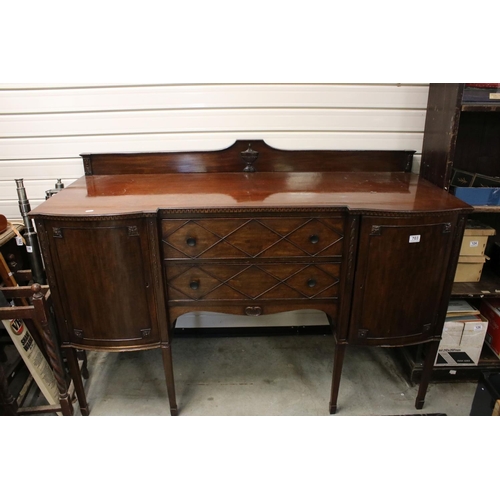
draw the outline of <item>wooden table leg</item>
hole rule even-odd
[[[75,390],[79,403],[82,416],[89,416],[90,413],[83,384],[82,376],[79,365],[77,354],[75,349],[71,347],[65,347],[66,358],[68,363],[70,374],[74,384]]]
[[[335,414],[337,410],[337,401],[339,390],[341,376],[345,352],[347,344],[343,343],[339,344],[335,338],[334,359],[332,380],[331,395],[329,407],[330,414]]]
[[[77,358],[82,361],[81,372],[83,379],[87,380],[89,378],[88,363],[87,355],[85,350],[77,350]]]
[[[430,342],[426,349],[422,373],[417,396],[415,403],[415,409],[422,409],[423,407],[427,390],[430,380],[436,357],[440,342],[439,340]]]
[[[173,368],[171,348],[170,344],[166,344],[161,347],[165,375],[168,395],[170,407],[170,412],[172,416],[178,416],[178,410],[176,400]]]

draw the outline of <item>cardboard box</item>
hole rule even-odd
[[[483,268],[486,258],[483,254],[483,256],[459,256],[457,267],[454,279],[454,282],[479,282],[481,278]]]
[[[481,302],[480,312],[487,318],[489,323],[485,341],[497,356],[500,358],[500,299],[483,299]]]
[[[476,321],[464,321],[464,328],[460,344],[460,347],[466,350],[470,347],[475,348],[482,350],[485,339],[486,333],[487,335],[488,322],[487,318],[481,315],[480,314],[480,319]]]
[[[464,325],[460,322],[454,321],[446,322],[443,329],[441,344],[451,347],[459,347],[462,337]]]
[[[479,314],[478,316],[471,316],[470,319],[454,319],[445,322],[442,339],[440,343],[434,366],[448,366],[452,367],[463,366],[474,366],[478,364],[488,326],[488,322],[487,318]]]
[[[488,241],[488,237],[496,234],[495,229],[482,223],[477,221],[469,220],[464,231],[464,234],[460,251],[460,256],[484,256],[486,245]]]
[[[496,234],[495,229],[478,221],[469,220],[465,228],[456,273],[454,278],[454,282],[478,282],[480,281],[485,261],[488,257],[485,256],[485,251],[488,240],[488,237]]]

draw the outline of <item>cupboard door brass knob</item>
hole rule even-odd
[[[199,282],[198,280],[194,280],[190,282],[189,286],[192,290],[196,290],[199,289]]]
[[[249,306],[245,308],[245,314],[249,316],[260,316],[262,313],[262,308],[259,306]]]
[[[196,246],[196,238],[190,237],[186,239],[186,242],[188,246],[192,247]]]
[[[316,286],[317,283],[315,279],[312,278],[307,281],[307,283],[308,287],[312,288]]]
[[[311,243],[315,244],[319,242],[319,236],[314,234],[310,236],[309,239]]]

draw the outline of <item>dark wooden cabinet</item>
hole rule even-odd
[[[165,313],[159,264],[155,218],[140,217],[113,219],[96,217],[92,220],[47,220],[39,223],[38,230],[50,255],[52,266],[51,287],[59,291],[58,296],[62,299],[60,305],[64,321],[60,323],[60,331],[67,343],[81,347],[113,349],[153,346],[159,346],[161,329],[158,321]]]
[[[36,222],[61,331],[62,347],[70,353],[76,348],[117,351],[161,347],[171,411],[177,413],[171,351],[171,333],[179,316],[191,311],[206,311],[256,316],[300,309],[317,309],[327,314],[336,345],[329,412],[336,412],[343,358],[347,344],[394,346],[424,343],[430,347],[426,372],[430,375],[444,320],[465,219],[470,207],[410,171],[412,152],[282,151],[270,147],[262,141],[239,141],[224,151],[184,153],[150,153],[123,155],[83,155],[86,175],[31,212]],[[428,379],[423,378],[416,403],[418,409],[423,405]],[[71,370],[76,385],[82,384],[76,366]],[[258,171],[248,173],[248,164]]]
[[[387,346],[421,342],[440,335],[436,329],[440,324],[442,305],[438,299],[446,293],[446,272],[453,246],[457,218],[455,213],[443,216],[419,216],[390,218],[377,216],[363,217],[361,222],[359,248],[354,286],[352,315],[349,333],[349,343]]]

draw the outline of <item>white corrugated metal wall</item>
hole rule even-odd
[[[32,209],[43,201],[46,190],[53,188],[57,178],[61,178],[66,186],[84,173],[80,153],[149,151],[212,150],[225,148],[238,139],[263,139],[272,146],[287,149],[408,149],[416,151],[413,171],[419,169],[428,91],[427,84],[247,84],[103,85],[99,84],[67,85],[4,85],[0,86],[0,212],[12,219],[20,219],[14,179],[23,178]],[[284,324],[322,324],[325,320],[323,313],[299,311],[284,316],[252,318],[253,324],[277,325]],[[180,319],[179,326],[235,326],[248,323],[249,319],[200,313],[188,315]]]

